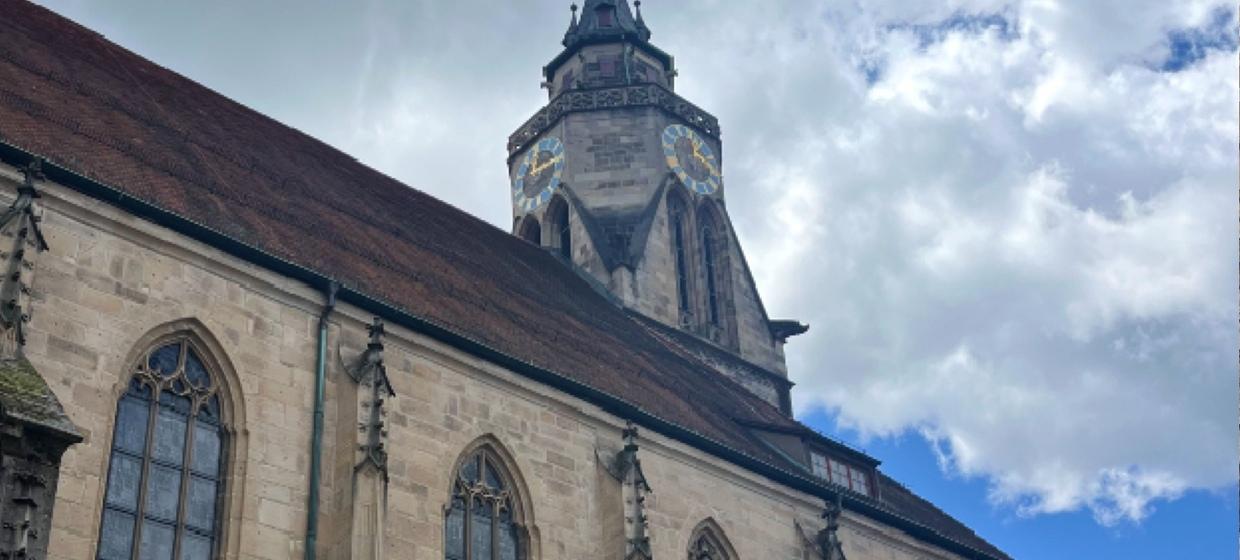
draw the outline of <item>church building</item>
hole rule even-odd
[[[503,231],[105,39],[99,34],[25,0],[0,0],[0,414],[0,559],[111,560],[407,559],[416,560],[1009,560],[1006,554],[884,473],[879,460],[796,421],[783,348],[810,327],[792,319],[768,316],[728,213],[724,175],[721,127],[716,117],[677,94],[675,58],[654,45],[638,0],[590,0],[572,6],[562,51],[541,69],[548,100],[507,139],[509,183],[494,190],[511,201],[511,231]]]

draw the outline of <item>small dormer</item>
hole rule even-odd
[[[740,423],[748,428],[773,451],[799,466],[808,474],[822,481],[859,495],[874,499],[879,498],[878,473],[879,460],[849,446],[799,424],[772,424],[747,421]]]

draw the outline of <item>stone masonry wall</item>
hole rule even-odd
[[[54,514],[49,559],[72,560],[94,557],[116,405],[138,351],[161,335],[188,328],[210,352],[223,378],[227,415],[232,424],[222,545],[224,559],[299,559],[303,549],[317,316],[323,294],[52,184],[41,184],[44,231],[51,249],[39,257],[27,352],[87,439],[66,452]],[[601,472],[596,451],[605,457],[619,448],[624,419],[404,329],[388,325],[386,363],[397,397],[388,400],[390,469],[385,536],[386,557],[421,560],[442,559],[443,517],[452,467],[462,450],[479,438],[491,438],[510,456],[531,518],[533,560],[597,559],[599,543],[615,543],[617,483]],[[691,528],[709,516],[720,524],[743,560],[801,559],[803,548],[796,526],[816,531],[821,502],[644,429],[641,457],[655,495],[649,502],[652,541],[657,558],[683,558]],[[328,379],[320,551],[325,558],[347,558],[349,484],[354,450],[345,446],[356,428],[342,362],[363,346],[370,316],[344,305],[332,317]],[[842,530],[850,560],[954,558],[864,518],[848,516]],[[19,175],[11,168],[0,168],[0,196],[12,197]]]

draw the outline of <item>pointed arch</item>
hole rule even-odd
[[[678,310],[681,326],[689,326],[694,324],[694,305],[696,298],[694,277],[692,267],[695,260],[691,248],[693,241],[694,217],[690,209],[689,198],[684,188],[678,184],[669,190],[666,198],[669,241],[672,253]]]
[[[494,436],[484,435],[467,445],[454,463],[451,472],[447,499],[444,508],[444,560],[464,560],[476,558],[491,560],[527,560],[537,557],[537,533],[527,485],[511,453]]]
[[[544,229],[549,240],[548,245],[556,250],[557,254],[572,263],[572,238],[569,205],[564,197],[557,194],[549,203],[544,216]]]
[[[740,560],[722,528],[713,518],[707,518],[698,524],[691,533],[688,548],[688,560]]]
[[[240,517],[239,485],[244,479],[244,408],[236,372],[216,337],[197,319],[183,319],[159,325],[139,338],[128,354],[116,391],[117,402],[109,453],[105,454],[107,476],[100,505],[99,558],[137,558],[151,555],[184,558],[212,558],[235,553],[238,541],[234,530]]]
[[[732,286],[730,238],[725,221],[716,203],[708,199],[699,206],[697,214],[701,265],[702,269],[703,294],[702,299],[705,310],[704,324],[711,339],[718,343],[731,347],[735,345],[735,311]]]
[[[526,215],[521,221],[517,230],[518,237],[535,245],[542,245],[542,230],[541,225],[537,219],[530,215]]]

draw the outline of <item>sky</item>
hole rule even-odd
[[[1019,559],[1237,558],[1237,285],[1237,129],[1237,14],[1231,3],[1212,0],[949,0],[914,2],[903,0],[647,0],[642,7],[655,44],[677,57],[677,92],[721,119],[729,212],[772,318],[798,318],[812,326],[786,348],[799,418],[884,460],[882,468]],[[470,0],[190,2],[48,0],[43,3],[120,44],[356,157],[361,161],[505,229],[510,219],[504,149],[507,136],[546,102],[539,71],[556,53],[569,16],[567,0]]]

